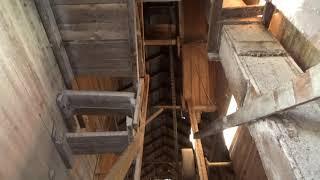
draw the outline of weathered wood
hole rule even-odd
[[[264,6],[256,5],[251,5],[247,6],[233,7],[223,8],[221,15],[221,19],[236,18],[257,17],[255,16],[261,15],[263,14]]]
[[[232,18],[220,20],[217,22],[224,25],[232,25],[243,24],[241,25],[246,24],[257,24],[262,23],[262,18],[260,17],[252,17],[248,18]]]
[[[181,106],[177,106],[167,105],[157,105],[152,107],[155,107],[153,108],[166,109],[181,109]]]
[[[72,169],[74,163],[72,151],[67,141],[65,136],[60,136],[56,135],[53,139],[55,145],[60,156],[66,167],[66,168],[71,169]]]
[[[53,3],[56,5],[71,5],[88,4],[113,4],[126,3],[126,0],[53,0]]]
[[[128,147],[121,155],[117,161],[113,166],[109,172],[105,179],[107,180],[124,179],[125,175],[126,175],[128,170],[130,167],[132,162],[136,157],[143,146],[143,142],[145,129],[145,125],[147,108],[147,102],[149,91],[149,76],[145,76],[144,80],[140,80],[140,82],[143,82],[143,89],[141,98],[145,100],[142,105],[141,108],[141,115],[140,126],[136,135],[133,141]]]
[[[232,164],[232,162],[211,162],[207,161],[207,166],[212,167],[230,167]]]
[[[97,91],[80,91],[64,90],[57,98],[57,102],[60,109],[64,116],[67,125],[69,129],[74,130],[76,127],[73,117],[73,115],[78,114],[104,114],[109,112],[131,114],[133,110],[134,102],[134,93],[128,92],[113,92],[103,91],[105,92]]]
[[[134,133],[133,123],[133,119],[128,116],[126,116],[126,124],[128,135],[128,141],[131,142],[132,142],[132,141],[134,137],[134,135],[135,131]]]
[[[165,46],[176,45],[177,42],[176,39],[169,39],[167,40],[146,40],[144,41],[144,45],[149,46]]]
[[[143,2],[178,2],[182,0],[180,0],[143,0]]]
[[[56,20],[52,10],[51,7],[49,0],[36,0],[35,3],[37,7],[38,11],[49,40],[52,46],[53,52],[59,65],[59,67],[62,73],[66,87],[70,89],[72,88],[72,84],[74,80],[74,75],[69,60],[66,50],[63,45],[61,36],[60,35]]]
[[[298,106],[283,113],[267,117],[253,123],[248,124],[247,126],[259,152],[266,175],[268,179],[289,179],[310,178],[319,179],[318,168],[311,165],[319,163],[319,157],[320,149],[316,142],[320,140],[320,133],[318,124],[320,111],[318,103],[310,102],[310,103]],[[242,95],[246,96],[243,101],[237,101],[240,106],[247,107],[252,101],[262,94],[266,94],[295,78],[303,73],[290,56],[286,55],[269,54],[264,56],[254,56],[246,55],[242,56],[236,51],[234,46],[236,42],[234,38],[252,41],[254,45],[256,41],[274,41],[272,35],[267,31],[263,25],[258,25],[255,31],[249,35],[244,36],[254,25],[242,25],[236,27],[232,31],[224,32],[222,37],[220,52],[221,61],[226,74],[231,92],[236,98]],[[244,80],[247,84],[244,94],[234,94],[240,86],[235,85],[236,82],[230,81],[235,77],[239,81]],[[243,69],[239,74],[235,72],[236,68]],[[279,49],[280,44],[274,44],[274,49]]]
[[[268,28],[269,28],[270,23],[274,12],[275,10],[275,6],[269,1],[267,1],[264,8],[263,12],[263,16],[262,20],[265,27]]]
[[[210,10],[209,23],[208,40],[207,49],[208,47],[208,52],[217,53],[219,49],[219,39],[221,28],[221,24],[218,23],[218,20],[219,22],[222,11],[222,6],[223,0],[214,0],[212,3]]]
[[[228,128],[241,125],[245,123],[249,123],[254,121],[295,107],[309,102],[314,101],[320,98],[320,65],[311,68],[304,74],[287,83],[286,83],[275,90],[265,94],[263,94],[255,99],[247,106],[242,107],[236,112],[226,117],[221,118],[214,120],[208,128],[202,130],[198,133],[196,133],[195,137],[202,138],[208,136],[213,135],[222,131]]]
[[[109,132],[111,131],[107,132],[87,132],[71,133],[67,133],[66,136],[67,141],[71,149],[74,154],[93,154],[114,153],[119,153],[123,151],[128,145],[128,132],[126,131],[117,131]]]
[[[144,87],[143,88],[143,84],[144,83],[140,82],[139,81],[138,86],[136,98],[135,108],[134,112],[133,125],[136,129],[138,127],[141,119],[141,109],[142,99],[143,101],[142,97],[142,94],[141,94]]]
[[[118,40],[116,41],[79,41],[70,41],[64,44],[69,55],[70,61],[75,74],[94,74],[107,75],[113,77],[131,77],[133,72],[132,71],[130,56],[130,52],[128,46],[128,40]]]
[[[128,12],[127,5],[125,4],[81,4],[79,5],[57,5],[53,7],[54,12],[56,16],[55,16],[58,24],[70,24],[87,23],[91,23],[95,22],[100,23],[111,23],[109,22],[120,23],[121,21],[125,22],[128,22]]]
[[[107,23],[91,23],[69,24],[59,24],[59,28],[61,35],[61,36],[64,41],[85,40],[111,40],[128,39],[128,23],[120,21],[121,22],[115,23],[111,22]]]

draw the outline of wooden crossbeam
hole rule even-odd
[[[104,92],[98,91],[84,91],[66,90],[58,95],[57,100],[58,105],[60,109],[63,114],[64,118],[69,129],[73,130],[77,127],[73,119],[73,115],[78,114],[104,114],[109,112],[114,113],[123,113],[128,115],[132,113],[135,102],[134,97],[134,93],[128,92],[120,92],[102,91]]]
[[[71,133],[67,133],[66,136],[67,141],[71,149],[74,154],[92,154],[115,153],[119,153],[123,151],[128,145],[128,132],[126,131],[113,131],[111,132],[89,132]]]
[[[320,99],[320,64],[311,68],[305,73],[301,75],[289,82],[268,93],[263,94],[255,99],[247,106],[242,107],[236,112],[228,116],[214,120],[207,128],[195,133],[195,138],[201,138],[216,134],[224,130],[225,129],[251,122],[289,109],[313,101]]]

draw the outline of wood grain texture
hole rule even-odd
[[[110,22],[117,23],[121,22],[119,21],[128,22],[128,16],[127,5],[125,4],[97,4],[87,5],[83,4],[85,5],[57,5],[53,7],[53,8],[56,18],[58,24],[67,24],[90,23],[96,22],[105,23],[112,23]]]
[[[115,153],[119,153],[123,151],[127,146],[129,142],[128,141],[128,132],[126,131],[109,131],[107,132],[89,132],[71,133],[67,133],[66,136],[67,141],[71,149],[74,154],[94,154]]]
[[[45,31],[39,17],[34,1],[22,0],[5,0],[0,2],[0,38],[1,42],[0,53],[0,78],[1,82],[0,89],[0,118],[2,122],[0,126],[1,136],[0,143],[1,161],[5,164],[5,168],[0,169],[1,179],[49,179],[50,174],[54,173],[55,178],[63,180],[72,179],[90,179],[93,174],[92,170],[87,168],[95,161],[90,161],[89,157],[80,157],[76,158],[75,168],[68,172],[60,157],[52,139],[55,133],[62,134],[65,129],[61,115],[56,105],[55,101],[57,93],[65,88],[63,80]]]

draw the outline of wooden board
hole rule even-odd
[[[126,131],[109,131],[107,132],[89,132],[71,133],[67,133],[66,135],[67,141],[71,149],[74,154],[94,154],[115,153],[119,153],[123,151],[128,145],[128,132]]]
[[[127,5],[125,4],[95,4],[87,5],[83,4],[85,5],[57,5],[53,7],[56,17],[57,23],[60,24],[67,24],[90,23],[94,23],[92,22],[99,23],[112,23],[110,22],[119,23],[120,21],[127,22],[128,22],[128,14]]]
[[[206,51],[205,44],[201,43],[191,44],[183,45],[182,49],[183,65],[183,93],[184,99],[190,101],[193,106],[202,105],[209,105],[214,104],[213,90],[209,85],[209,66]]]
[[[59,27],[62,39],[65,41],[82,40],[111,40],[128,39],[128,23],[124,22],[120,22],[116,23],[91,23],[69,24],[60,24]]]

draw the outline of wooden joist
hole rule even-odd
[[[242,107],[236,112],[226,117],[221,118],[214,120],[208,128],[202,130],[194,135],[198,138],[200,137],[202,138],[208,136],[221,132],[225,129],[254,121],[271,115],[277,113],[282,112],[291,108],[316,100],[320,98],[320,65],[317,65],[308,70],[307,72],[300,76],[270,92],[262,95],[253,100],[250,105]]]
[[[65,83],[67,88],[71,90],[74,79],[74,76],[73,71],[71,67],[67,53],[65,48],[64,48],[62,40],[53,11],[51,7],[50,2],[49,0],[35,0],[36,5],[41,19],[49,40],[52,45],[53,52],[55,56],[63,77]]]
[[[149,117],[148,118],[146,122],[146,126],[147,125],[162,113],[164,110],[165,109],[161,108],[159,110],[154,113]]]
[[[132,115],[133,109],[135,102],[134,97],[134,93],[128,92],[114,92],[102,91],[104,92],[98,91],[84,91],[66,90],[57,96],[57,101],[58,105],[64,117],[67,124],[68,128],[73,130],[77,127],[73,119],[73,115],[78,114],[96,114],[117,113],[123,113],[128,115]]]
[[[66,136],[67,141],[74,155],[75,154],[92,154],[115,153],[119,153],[123,151],[128,145],[128,132],[126,131],[114,131],[112,132],[89,132],[71,133],[67,133]]]

